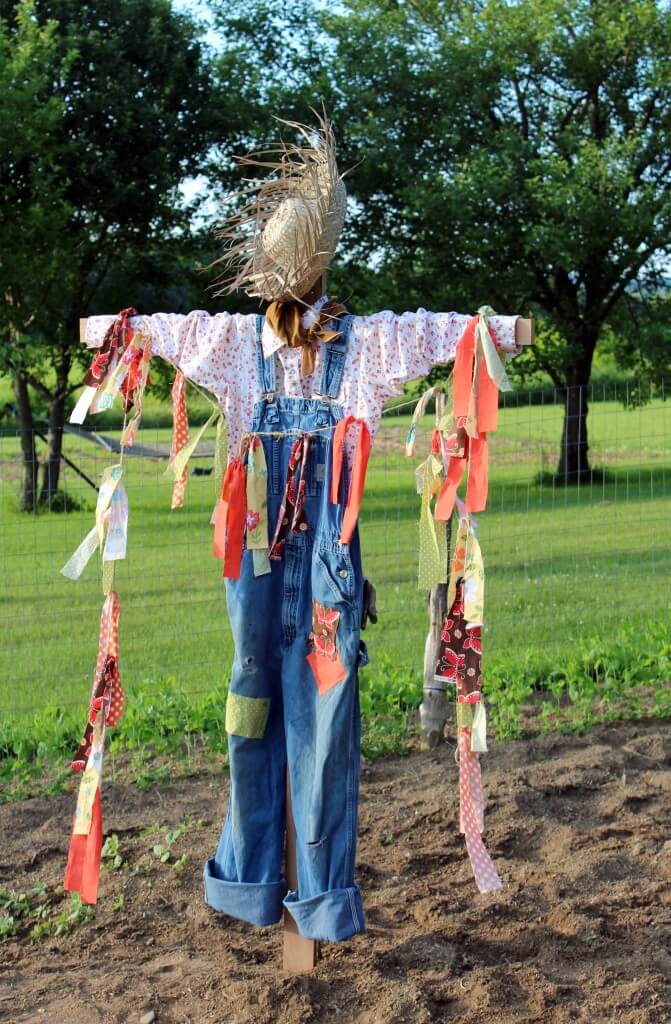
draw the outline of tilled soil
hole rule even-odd
[[[451,746],[363,764],[358,875],[367,914],[367,934],[340,944],[326,944],[316,970],[296,977],[282,971],[282,928],[255,929],[206,908],[202,894],[202,864],[214,852],[226,807],[227,776],[198,775],[149,791],[107,782],[104,793],[105,834],[117,833],[125,866],[104,872],[94,920],[69,936],[30,943],[25,935],[0,944],[0,1022],[65,1024],[138,1022],[152,1009],[157,1024],[306,1024],[336,1021],[351,1024],[400,1024],[459,1021],[463,1024],[588,1021],[592,1024],[660,1024],[671,1021],[671,848],[671,723],[652,721],[601,727],[582,737],[540,736],[495,746],[482,760],[487,803],[485,838],[505,884],[501,892],[480,896],[475,887],[457,825],[457,771]],[[0,806],[0,886],[24,892],[39,881],[54,886],[63,879],[73,802],[72,793]],[[168,829],[186,821],[196,822],[174,843],[166,865],[151,851]],[[170,866],[183,853],[189,857],[181,872]],[[153,822],[162,827],[156,835],[140,834]]]

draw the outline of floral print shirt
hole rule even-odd
[[[338,400],[345,413],[365,420],[374,436],[385,403],[393,396],[400,394],[406,381],[426,376],[434,365],[452,362],[456,347],[470,316],[454,312],[434,313],[421,309],[400,314],[385,310],[368,316],[355,316],[351,326],[345,367]],[[237,451],[241,436],[250,428],[254,403],[260,396],[256,356],[256,314],[216,314],[195,310],[186,314],[159,313],[135,317],[131,321],[134,327],[143,328],[152,338],[152,354],[167,360],[197,384],[211,392],[226,415],[231,453]],[[301,378],[301,348],[288,348],[265,323],[262,341],[265,356],[277,352],[277,383],[280,394],[302,398],[312,397],[321,377],[321,351],[317,355],[315,371],[311,377]],[[515,335],[516,316],[494,316],[489,321],[502,352],[516,352]],[[92,316],[87,319],[86,344],[92,348],[100,346],[113,316]]]

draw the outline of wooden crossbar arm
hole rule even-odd
[[[534,321],[529,318],[520,318],[516,321],[515,338],[516,344],[521,347],[529,346],[534,343]],[[80,318],[79,322],[80,328],[80,342],[85,343],[87,318]],[[115,314],[106,314],[112,316]]]

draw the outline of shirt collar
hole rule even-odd
[[[262,346],[264,358],[268,358],[278,350],[284,346],[284,341],[278,337],[269,325],[265,317],[262,332]],[[316,318],[322,308],[328,300],[328,296],[324,294],[305,310],[302,318],[304,327],[309,327],[311,322],[315,322],[310,317]]]

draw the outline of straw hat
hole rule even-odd
[[[333,129],[327,118],[316,114],[318,125],[313,129],[300,123],[276,119],[299,133],[302,144],[279,143],[276,147],[239,158],[241,164],[265,168],[272,174],[260,182],[253,182],[230,198],[243,201],[237,212],[216,227],[215,234],[226,242],[225,252],[214,264],[223,264],[224,272],[214,284],[223,286],[214,295],[228,294],[241,287],[248,295],[270,301],[299,299],[306,294],[328,266],[335,250],[343,225],[346,207],[346,189],[337,167]]]

